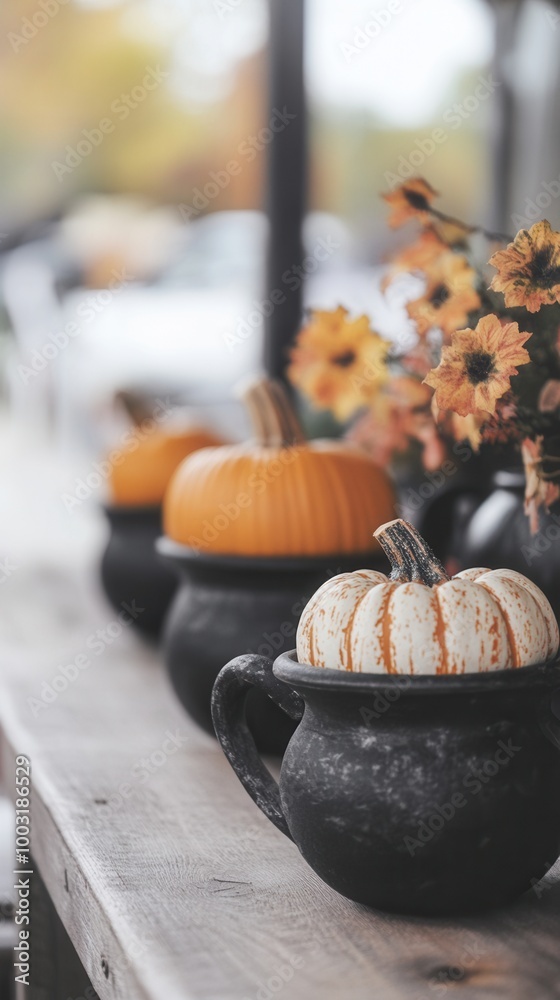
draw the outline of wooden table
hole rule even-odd
[[[459,996],[475,1000],[560,1000],[560,866],[514,907],[482,918],[424,921],[387,915],[350,903],[322,883],[306,865],[295,847],[260,814],[236,779],[214,741],[189,722],[170,690],[159,655],[127,630],[94,653],[95,630],[106,632],[115,615],[98,595],[93,572],[99,539],[84,548],[82,567],[63,567],[63,554],[51,540],[51,554],[40,563],[25,560],[0,589],[0,728],[0,762],[4,788],[14,796],[14,755],[27,754],[33,767],[32,844],[35,863],[32,936],[33,978],[32,1000],[92,999],[82,967],[102,1000],[266,1000],[282,995],[286,1000],[425,1000]],[[36,708],[44,688],[81,654],[91,662],[47,705]],[[66,931],[80,961],[70,952]]]
[[[550,875],[538,890],[507,911],[481,919],[425,922],[380,914],[348,902],[327,887],[310,871],[296,850],[257,810],[236,780],[215,742],[187,720],[168,686],[158,655],[124,634],[34,717],[28,699],[40,697],[42,681],[57,676],[57,663],[4,661],[1,683],[2,773],[10,790],[16,753],[30,756],[33,776],[32,843],[36,866],[89,977],[102,1000],[189,1000],[195,998],[268,1000],[282,991],[291,1000],[361,1000],[453,996],[547,1000],[560,997],[560,881]],[[38,925],[31,939],[40,948]],[[84,649],[95,623],[84,634]]]

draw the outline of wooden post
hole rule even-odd
[[[278,113],[294,115],[274,137],[268,148],[267,183],[267,209],[269,228],[266,280],[266,298],[275,306],[266,322],[264,357],[265,369],[270,376],[283,379],[287,361],[287,353],[300,324],[302,312],[302,287],[294,291],[282,278],[284,273],[303,261],[302,228],[306,206],[307,182],[307,113],[304,82],[304,0],[270,0],[269,87],[269,119],[279,120]],[[270,298],[275,289],[283,293],[284,299],[277,305]]]
[[[514,91],[508,71],[511,72],[511,61],[517,35],[519,19],[524,0],[512,0],[493,4],[495,20],[495,50],[493,66],[493,75],[499,82],[495,97],[496,105],[496,123],[493,142],[492,185],[493,197],[493,227],[497,232],[511,232],[511,221],[508,215],[511,211],[515,178],[515,156],[518,137],[516,128],[518,111]]]

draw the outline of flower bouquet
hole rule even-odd
[[[331,312],[314,311],[298,335],[287,374],[292,382],[316,407],[329,410],[341,421],[351,421],[346,434],[365,445],[383,465],[418,441],[426,470],[437,470],[459,443],[465,442],[476,452],[490,450],[494,466],[498,448],[510,465],[512,450],[519,454],[525,473],[524,508],[533,534],[539,530],[540,516],[560,499],[560,236],[545,220],[511,237],[464,223],[439,211],[434,205],[437,194],[425,180],[416,177],[383,196],[391,210],[389,226],[398,227],[413,220],[419,228],[414,241],[392,259],[382,285],[385,291],[403,274],[423,281],[422,293],[405,304],[413,332],[406,331],[406,345],[391,342],[373,330],[366,316],[352,318],[343,306]]]

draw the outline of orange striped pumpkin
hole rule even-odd
[[[244,398],[253,422],[256,441],[202,450],[186,459],[173,476],[164,501],[164,530],[170,538],[187,546],[209,552],[242,556],[313,556],[377,550],[377,542],[371,537],[371,525],[380,523],[394,512],[395,499],[390,479],[361,449],[350,443],[330,440],[306,441],[286,393],[279,383],[260,378],[247,389]]]
[[[532,581],[510,569],[469,568],[450,579],[414,527],[399,519],[381,526],[375,533],[393,565],[390,577],[368,569],[334,576],[315,593],[302,613],[297,632],[297,654],[300,662],[322,667],[358,672],[410,674],[446,674],[480,672],[525,666],[545,662],[557,654],[559,643],[558,625],[548,599]]]

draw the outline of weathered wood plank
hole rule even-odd
[[[560,1000],[560,870],[548,877],[545,885],[508,910],[485,918],[426,922],[378,913],[348,902],[324,885],[305,864],[294,846],[266,821],[240,787],[214,741],[191,725],[172,695],[158,656],[126,633],[109,645],[47,706],[34,715],[28,702],[83,650],[88,635],[113,619],[109,610],[91,600],[81,619],[78,607],[85,594],[78,588],[74,607],[70,594],[63,592],[64,616],[73,623],[60,644],[39,650],[30,638],[28,651],[18,654],[5,634],[0,681],[1,764],[5,788],[11,793],[14,755],[28,754],[33,767],[33,851],[43,879],[87,973],[101,1000],[268,1000],[280,993],[292,1000],[372,1000],[424,1000],[459,993],[468,999]]]
[[[532,985],[543,998],[560,996],[557,936],[560,926],[559,885],[542,892],[497,918],[426,924],[371,913],[341,899],[310,872],[293,846],[267,824],[244,795],[212,741],[191,727],[175,704],[155,661],[133,645],[126,660],[111,654],[80,678],[30,725],[26,718],[28,682],[20,676],[9,685],[10,712],[2,711],[8,747],[32,757],[34,780],[34,851],[53,899],[100,997],[254,997],[270,978],[273,987],[290,975],[290,997],[339,996],[342,988],[355,998],[440,995],[461,974],[465,993],[498,987],[500,995],[521,998]],[[166,756],[163,748],[168,730],[181,746]],[[528,947],[539,959],[527,971],[522,954]]]

